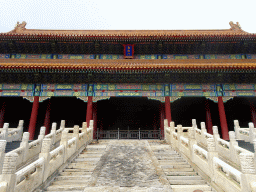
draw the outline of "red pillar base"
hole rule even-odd
[[[228,128],[227,123],[225,111],[224,106],[224,104],[221,96],[218,97],[218,102],[219,116],[221,125],[221,129],[222,137],[224,140],[229,140]]]
[[[165,98],[165,110],[166,118],[168,121],[168,125],[169,127],[171,120],[172,122],[171,115],[171,109],[170,98],[171,97],[167,96]]]
[[[87,112],[86,117],[87,127],[89,127],[90,121],[91,119],[92,121],[92,96],[88,96],[87,108]]]
[[[34,100],[33,104],[32,109],[30,120],[29,127],[28,131],[30,134],[29,140],[33,140],[34,138],[35,131],[37,118],[39,105],[39,96],[34,96]]]
[[[210,109],[209,102],[207,99],[205,103],[206,115],[206,123],[207,131],[209,134],[213,134],[212,125],[213,127],[212,122],[211,114]]]
[[[3,102],[2,107],[0,113],[0,128],[3,128],[4,122],[5,106],[5,102]]]
[[[49,134],[50,130],[50,114],[51,106],[51,102],[49,99],[48,103],[45,116],[44,123],[45,128],[46,126],[46,130],[45,134]]]

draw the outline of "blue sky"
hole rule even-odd
[[[148,30],[153,29],[157,30],[162,29],[170,30],[177,29],[230,29],[229,22],[239,22],[243,30],[252,33],[256,33],[256,20],[255,14],[256,0],[176,0],[130,0],[128,1],[122,0],[36,0],[0,0],[0,32],[7,32],[13,29],[17,21],[21,22],[26,20],[28,29],[109,29],[123,30],[144,29]]]

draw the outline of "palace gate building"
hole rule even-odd
[[[64,118],[71,126],[93,119],[95,123],[94,129],[106,130],[127,129],[163,130],[163,118],[185,125],[191,123],[191,118],[206,122],[208,132],[212,133],[212,125],[218,125],[223,138],[228,140],[228,130],[233,130],[233,120],[238,119],[242,125],[251,121],[256,123],[254,106],[256,90],[256,35],[243,31],[238,23],[230,22],[230,29],[218,30],[49,30],[27,29],[26,22],[18,23],[12,31],[0,34],[0,127],[3,127],[3,122],[16,123],[20,119],[24,119],[32,140],[38,132],[40,126],[44,124],[49,132],[50,128],[50,122],[59,122]]]

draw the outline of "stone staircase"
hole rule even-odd
[[[151,192],[164,191],[181,192],[192,192],[196,190],[200,190],[205,192],[214,191],[193,169],[176,151],[172,149],[170,145],[164,144],[163,141],[149,140],[100,140],[99,143],[89,144],[87,148],[80,153],[78,157],[73,160],[54,180],[44,191],[50,191],[54,192],[61,191],[80,192],[84,191],[97,192],[105,191],[124,192],[142,191]]]
[[[177,191],[181,192],[184,191],[188,192],[192,192],[195,190],[200,190],[205,192],[210,191],[214,191],[210,185],[198,175],[187,161],[179,154],[174,150],[172,149],[170,145],[166,144],[165,143],[164,145],[162,141],[152,141],[154,142],[149,142],[152,150],[158,161],[161,167],[166,175],[169,182],[173,191]]]
[[[100,144],[91,144],[87,146],[85,150],[82,151],[76,159],[75,159],[60,173],[46,190],[47,191],[70,191],[81,192],[92,182],[93,178],[93,172],[95,168],[106,148],[105,144],[101,142]]]

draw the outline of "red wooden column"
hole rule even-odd
[[[50,130],[50,114],[51,106],[51,102],[49,99],[48,103],[45,115],[44,124],[45,128],[46,126],[46,130],[45,134],[49,134]]]
[[[167,96],[165,98],[165,112],[166,118],[168,121],[168,125],[169,127],[171,120],[172,122],[171,115],[171,109],[170,98],[171,97]]]
[[[87,108],[87,112],[86,117],[87,127],[89,127],[90,120],[92,120],[92,96],[88,96]]]
[[[212,122],[211,114],[210,109],[209,102],[207,99],[205,102],[206,117],[206,122],[207,132],[211,134],[213,134],[212,125],[213,127]]]
[[[165,116],[164,112],[165,112],[164,108],[164,104],[162,103],[160,103],[160,127],[162,138],[164,138],[164,120]]]
[[[93,138],[96,139],[97,129],[97,102],[96,102],[94,103],[93,104],[93,114],[94,128],[94,133],[93,131],[94,135]]]
[[[254,123],[254,128],[256,125],[256,115],[255,108],[252,102],[250,102],[251,118],[253,123]]]
[[[3,102],[2,107],[0,113],[0,128],[3,128],[4,121],[5,107],[5,102]]]
[[[34,138],[35,131],[37,118],[39,106],[39,96],[34,96],[34,100],[33,104],[32,109],[30,120],[29,127],[28,131],[30,134],[29,140],[33,140]]]
[[[218,102],[219,116],[221,125],[221,129],[222,137],[224,140],[229,140],[228,128],[227,123],[225,111],[224,106],[223,100],[221,96],[218,97]]]

